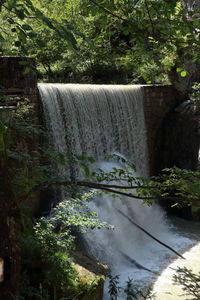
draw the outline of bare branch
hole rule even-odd
[[[151,270],[145,267],[132,258],[130,257],[126,254],[120,251],[119,251],[124,258],[136,266],[137,268],[145,270],[152,273],[157,274],[157,272]]]
[[[146,230],[136,223],[134,221],[121,211],[119,210],[117,210],[120,214],[129,220],[129,222],[138,228],[145,233],[154,240],[160,244],[174,253],[178,256],[182,258],[182,259],[186,259],[184,257],[175,250],[166,244],[162,242],[155,237],[153,235],[146,231]]]

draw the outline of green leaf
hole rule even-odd
[[[38,9],[35,9],[35,13],[36,17],[40,18],[40,19],[44,17],[42,12]]]
[[[15,23],[13,19],[12,18],[8,18],[8,23],[10,24],[14,24]]]
[[[27,34],[30,38],[34,38],[37,37],[37,33],[36,33],[32,31],[28,32]]]
[[[179,206],[179,205],[180,204],[176,203],[170,206],[173,208]]]
[[[123,33],[126,37],[127,36],[131,33],[130,32],[128,28],[124,30]]]
[[[178,73],[182,71],[182,69],[180,68],[176,68],[176,70]]]
[[[1,33],[0,36],[0,40],[1,42],[5,41],[5,39],[2,35]]]
[[[31,1],[29,0],[25,0],[26,5],[33,10],[34,10],[34,7]]]
[[[41,17],[41,18],[44,23],[50,28],[54,30],[56,29],[54,25],[52,23],[50,19],[44,16]]]
[[[24,10],[23,9],[17,10],[19,9],[15,9],[15,11],[16,15],[20,18],[19,19],[23,20],[25,17]]]
[[[92,157],[87,157],[87,160],[91,163],[95,163],[95,159]]]
[[[46,46],[46,45],[42,40],[38,39],[36,39],[36,42],[39,47],[41,47],[41,48]]]
[[[90,175],[90,171],[88,167],[83,163],[80,163],[80,167],[84,170],[86,176],[89,176]]]
[[[26,35],[24,31],[20,28],[19,27],[18,37],[20,42],[25,43],[26,41],[27,36]]]
[[[15,43],[14,43],[16,47],[20,47],[21,46],[21,42],[19,41],[15,41]]]
[[[74,156],[77,158],[77,159],[82,161],[85,160],[85,156],[84,155],[80,155],[78,154]]]
[[[26,31],[32,31],[33,30],[32,27],[27,24],[23,24],[21,27]]]
[[[7,6],[8,4],[7,8],[8,6],[8,10],[12,10],[12,7],[13,9],[16,5],[16,0],[10,0],[9,2],[8,0]]]
[[[184,70],[180,73],[181,77],[186,77],[187,75],[187,71]]]
[[[77,44],[76,40],[71,32],[70,32],[63,26],[61,26],[61,30],[58,30],[58,33],[62,35],[61,36],[65,38],[72,47],[76,49],[76,42]]]

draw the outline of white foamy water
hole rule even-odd
[[[141,86],[118,86],[67,84],[40,84],[39,89],[43,105],[46,122],[56,149],[61,152],[69,152],[75,154],[81,154],[94,157],[98,162],[104,154],[119,153],[135,164],[140,176],[148,176],[148,160],[146,131],[143,108],[143,92]],[[115,230],[94,230],[87,237],[88,251],[98,260],[108,264],[114,275],[119,273],[122,287],[128,278],[132,278],[139,287],[149,283],[160,269],[174,254],[167,249],[157,243],[132,224],[128,218],[137,223],[161,241],[179,250],[192,243],[191,240],[174,232],[172,226],[168,223],[162,210],[156,205],[149,207],[139,200],[123,197],[114,198],[107,194],[96,199],[91,205],[91,209],[98,212],[99,218],[115,226]],[[118,168],[119,164],[103,162],[97,165],[108,171],[114,167]],[[58,167],[57,173],[71,175],[69,168]],[[77,170],[72,176],[80,176]],[[127,218],[120,214],[119,211],[128,216]],[[107,291],[105,291],[105,299],[108,299]],[[120,299],[124,299],[123,294]]]
[[[148,206],[140,200],[130,198],[122,196],[114,198],[110,195],[105,195],[98,198],[91,204],[91,208],[98,213],[100,220],[107,222],[114,226],[115,230],[100,230],[96,229],[89,233],[87,237],[88,248],[90,253],[101,262],[108,264],[111,270],[113,276],[120,275],[120,286],[125,288],[128,278],[133,279],[133,284],[139,289],[149,285],[158,276],[158,272],[171,260],[177,257],[173,252],[158,243],[131,223],[130,219],[142,227],[156,238],[168,245],[177,251],[181,251],[195,242],[193,240],[177,233],[176,230],[167,220],[164,212],[158,205]],[[105,287],[105,291],[104,300],[109,299],[108,290],[109,281],[107,280]],[[108,163],[100,163],[101,168],[108,170]],[[110,168],[119,166],[119,165],[111,163]],[[120,299],[126,299],[122,291]],[[123,212],[123,215],[118,212]],[[127,219],[124,215],[128,217]]]

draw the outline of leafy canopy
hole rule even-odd
[[[144,82],[148,83],[161,82],[167,82],[166,74],[174,68],[178,77],[183,78],[188,76],[189,68],[188,63],[199,63],[200,58],[199,43],[199,29],[200,25],[199,6],[192,8],[188,1],[162,0],[114,0],[110,1],[82,0],[73,1],[63,0],[42,1],[34,0],[10,0],[1,2],[1,12],[0,25],[2,29],[0,34],[1,44],[1,50],[3,54],[31,55],[37,57],[39,65],[39,70],[49,76],[48,80],[53,80],[54,73],[59,72],[68,76],[68,80],[76,80],[78,74],[90,78],[87,80],[106,81],[105,75],[101,74],[106,68],[108,80],[119,81],[123,82],[125,77],[128,82]],[[118,80],[116,73],[117,69],[119,71]],[[113,74],[109,79],[109,72]]]

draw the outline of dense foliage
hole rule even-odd
[[[98,285],[99,277],[95,279],[86,278],[82,281],[73,262],[73,251],[75,251],[75,237],[80,233],[86,232],[92,228],[99,228],[103,227],[110,228],[107,224],[99,222],[95,213],[90,211],[86,204],[89,199],[95,195],[91,192],[80,195],[75,198],[70,198],[60,203],[57,207],[52,210],[48,218],[41,218],[37,221],[31,222],[29,218],[25,217],[25,226],[22,238],[22,279],[20,299],[47,299],[72,299],[90,297],[91,292]]]
[[[28,0],[24,1],[16,0],[11,0],[1,3],[1,12],[0,25],[2,29],[1,34],[1,53],[5,55],[28,55],[36,57],[40,73],[43,73],[43,79],[50,81],[110,82],[118,82],[122,83],[131,82],[151,83],[168,82],[169,78],[172,82],[179,82],[186,77],[187,88],[191,86],[190,82],[198,81],[196,69],[200,59],[199,54],[199,5],[192,5],[189,1],[137,0],[133,1],[127,0],[103,0],[99,1],[91,0],[64,1],[60,0],[46,1]]]

